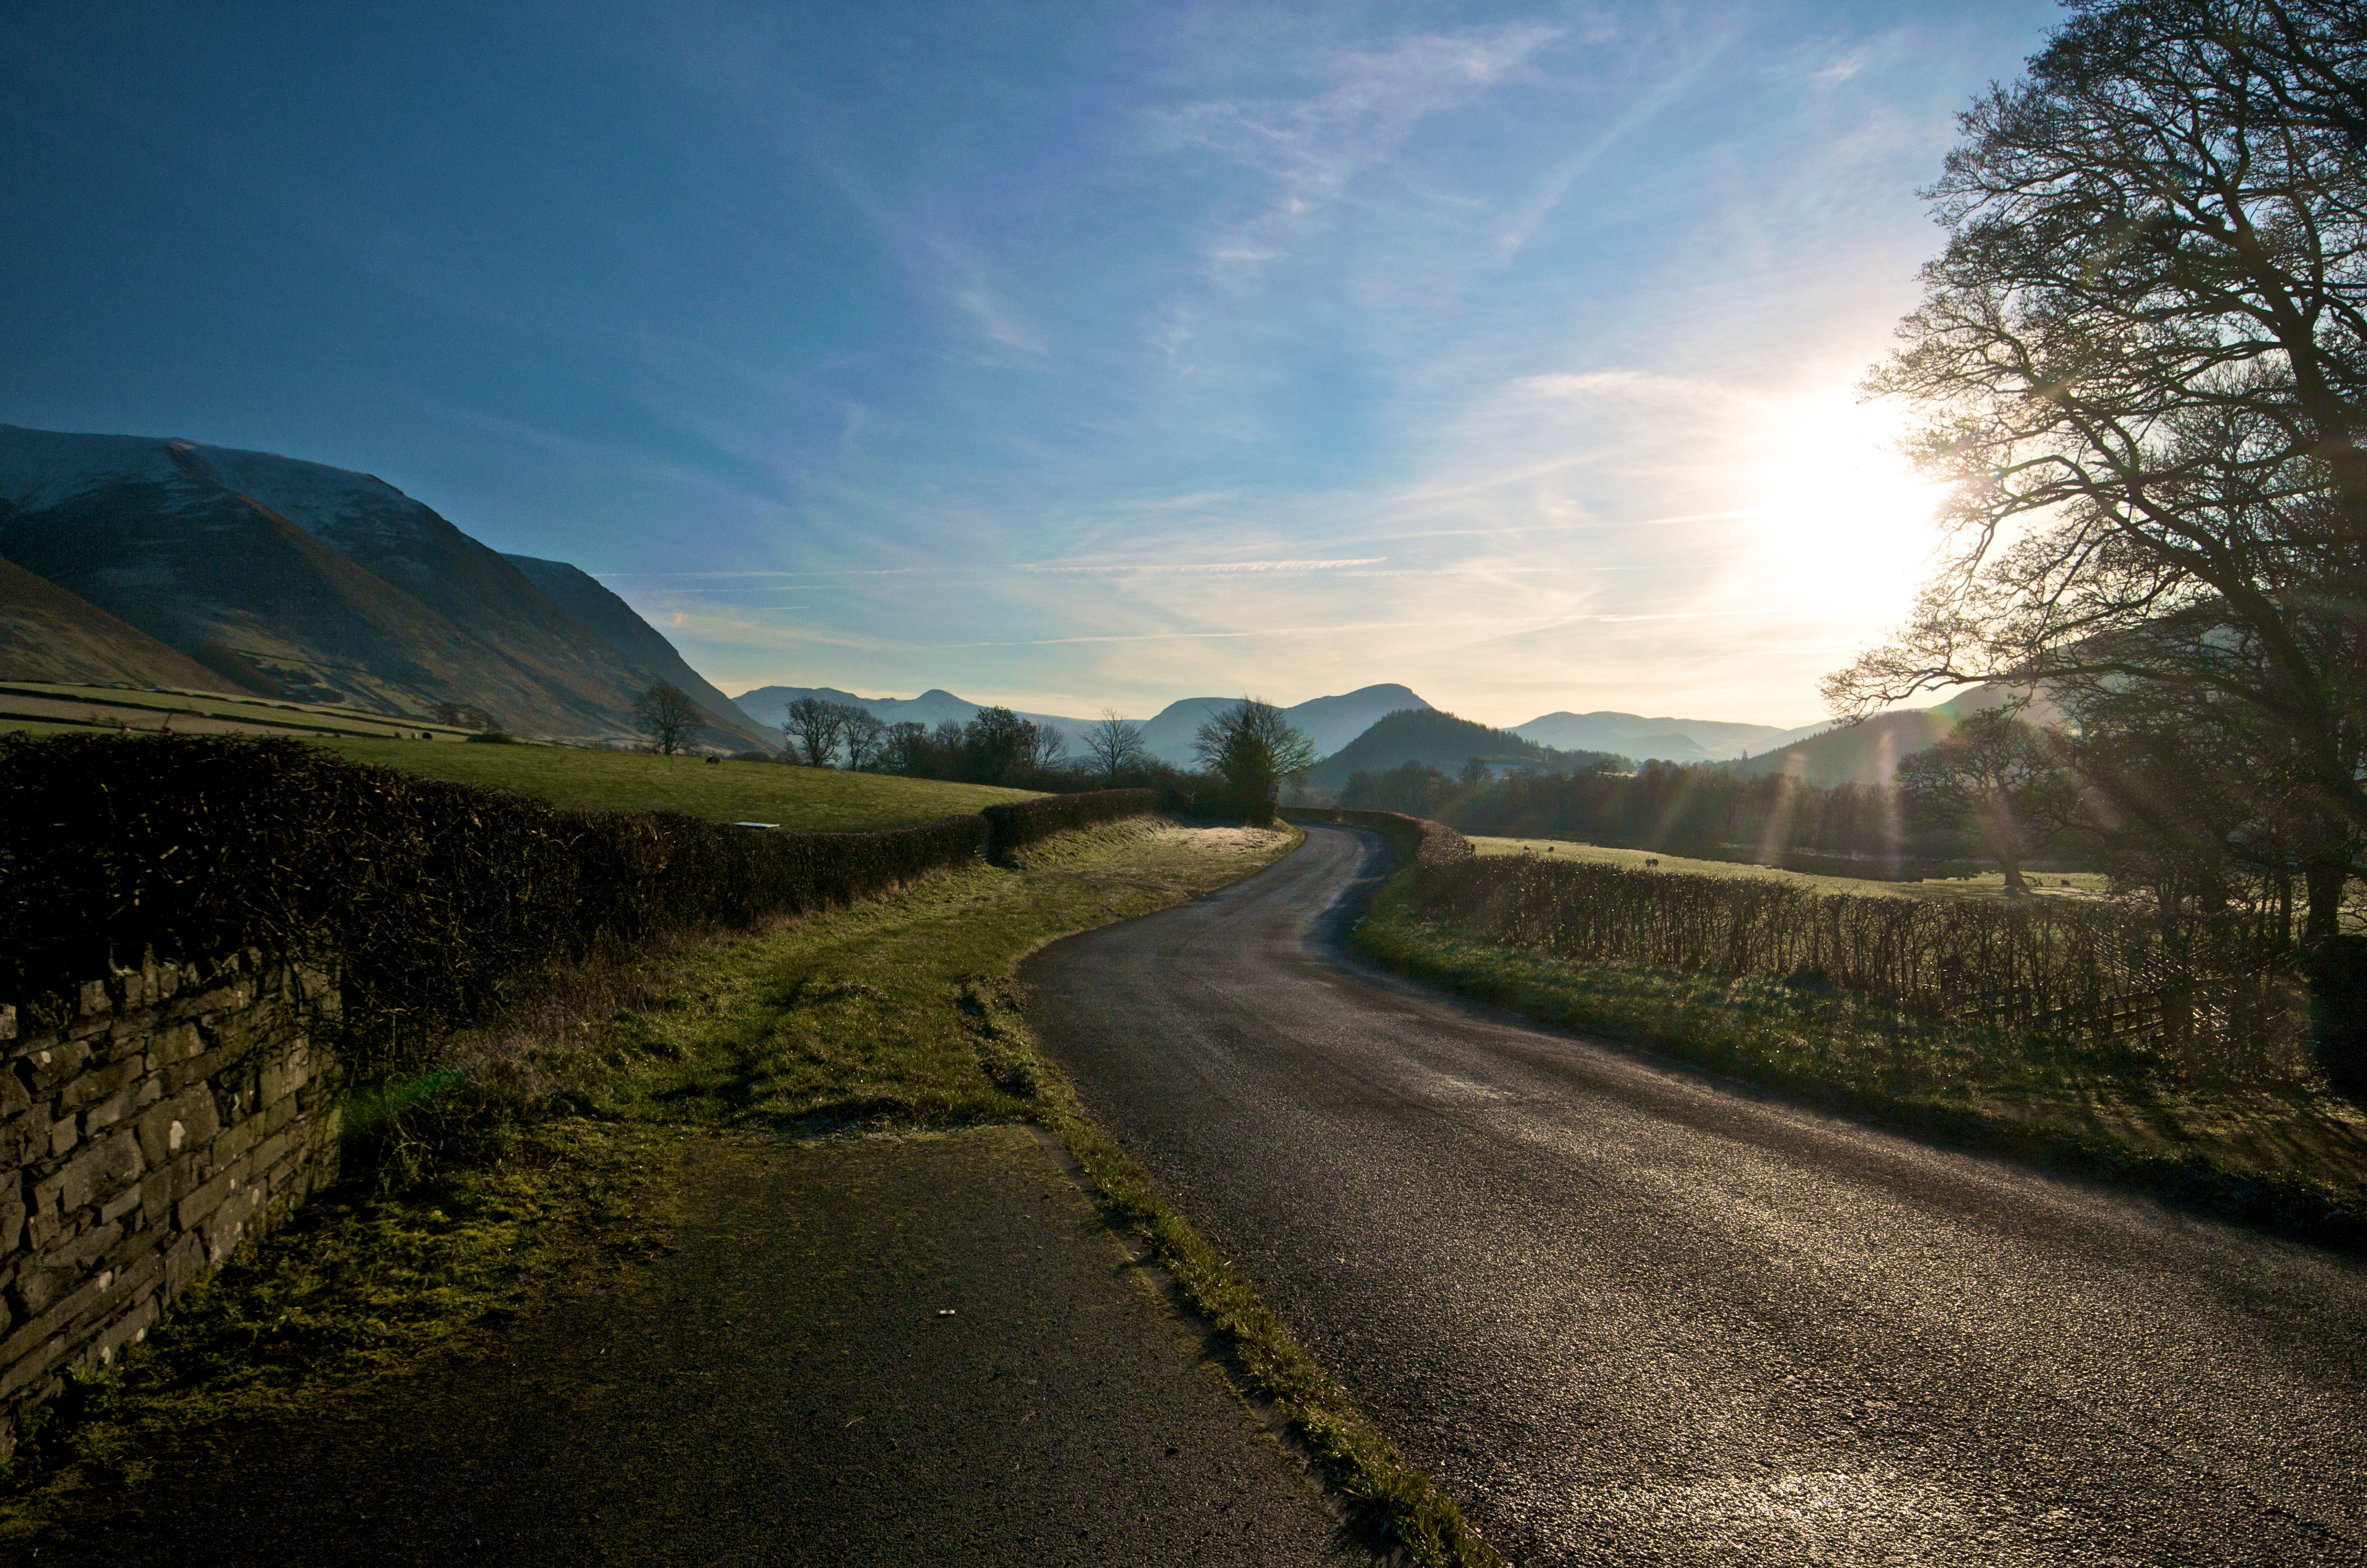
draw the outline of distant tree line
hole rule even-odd
[[[1274,705],[1251,696],[1215,712],[1201,727],[1194,743],[1198,768],[1184,769],[1152,755],[1143,740],[1143,725],[1108,710],[1075,741],[1054,725],[1029,720],[1005,706],[984,706],[968,722],[887,724],[865,708],[809,696],[791,703],[784,716],[787,759],[797,763],[1050,792],[1145,788],[1161,791],[1180,808],[1269,823],[1281,795],[1315,761],[1312,744]]]

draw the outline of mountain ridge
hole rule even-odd
[[[243,689],[404,714],[452,703],[484,708],[517,732],[609,743],[632,738],[631,704],[640,692],[673,674],[654,672],[569,613],[503,556],[375,476],[294,458],[159,437],[87,434],[0,425],[0,556]],[[713,728],[744,746],[771,739],[722,701]]]
[[[742,712],[759,722],[776,725],[787,704],[806,695],[864,708],[889,722],[967,723],[981,705],[935,687],[913,698],[869,698],[835,688],[769,685],[742,692],[736,700]],[[1308,733],[1321,756],[1342,748],[1386,714],[1408,707],[1429,709],[1432,705],[1403,685],[1382,683],[1344,694],[1315,698],[1283,710],[1286,717]],[[1193,744],[1200,724],[1212,713],[1240,700],[1238,696],[1178,698],[1143,723],[1143,743],[1154,757],[1183,767],[1194,763]],[[1019,717],[1053,726],[1077,741],[1099,720],[1022,712]]]
[[[1611,750],[1640,760],[1650,758],[1683,762],[1728,761],[1788,745],[1831,728],[1831,720],[1788,730],[1773,726],[1738,722],[1654,717],[1606,710],[1580,715],[1559,710],[1509,728],[1511,732],[1558,750]]]

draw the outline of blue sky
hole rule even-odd
[[[1172,6],[865,4],[308,7],[19,7],[0,83],[0,422],[257,446],[376,472],[499,548],[568,559],[604,576],[727,691],[772,682],[908,694],[933,684],[1044,712],[1148,714],[1176,696],[1251,690],[1286,703],[1384,680],[1491,723],[1598,707],[1795,725],[1818,717],[1815,680],[1898,616],[1928,548],[1924,496],[1885,453],[1896,416],[1853,399],[1938,240],[1920,202],[1970,96],[2017,71],[2056,17],[2050,5]]]

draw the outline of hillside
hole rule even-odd
[[[239,689],[236,683],[51,581],[6,559],[0,559],[0,680],[81,685]]]
[[[1317,763],[1305,781],[1313,789],[1336,792],[1357,772],[1383,772],[1409,761],[1420,762],[1453,776],[1475,755],[1492,763],[1585,765],[1603,757],[1601,753],[1565,754],[1511,732],[1485,726],[1443,711],[1425,707],[1394,712],[1378,720],[1342,749]]]
[[[329,737],[431,739],[449,744],[471,739],[475,729],[413,716],[385,716],[348,704],[309,705],[277,698],[225,694],[214,679],[210,689],[182,689],[0,680],[0,729],[99,729],[118,732],[168,731],[177,734],[236,734],[310,738]]]
[[[0,555],[215,672],[210,682],[299,701],[345,703],[385,715],[423,713],[444,702],[482,707],[518,732],[591,740],[629,737],[632,697],[663,678],[582,623],[503,558],[401,491],[369,476],[286,457],[145,437],[71,434],[0,425]],[[731,745],[761,744],[762,731],[728,713],[717,716]]]
[[[1319,758],[1344,748],[1385,716],[1405,709],[1432,711],[1429,704],[1404,685],[1376,684],[1339,695],[1319,697],[1282,709],[1286,719],[1308,736]],[[1188,767],[1195,762],[1193,745],[1200,726],[1213,714],[1240,701],[1238,696],[1185,698],[1171,704],[1144,726],[1144,743],[1156,758]]]
[[[787,828],[830,830],[867,829],[974,813],[989,805],[1033,797],[1028,791],[761,761],[707,762],[703,759],[565,747],[454,744],[398,740],[322,741],[345,757],[465,784],[507,789],[572,807],[620,810],[671,810],[723,821],[762,821]]]
[[[1790,730],[1766,725],[1650,716],[1603,710],[1586,714],[1554,712],[1512,728],[1512,732],[1544,745],[1568,750],[1584,750],[1614,751],[1640,761],[1648,758],[1682,762],[1730,760],[1782,747],[1829,728],[1829,722]]]
[[[685,692],[721,725],[743,732],[751,716],[691,667],[673,646],[622,599],[586,572],[569,563],[506,553],[501,557],[570,615],[630,660],[637,671],[653,678],[650,683],[673,683]]]
[[[1934,707],[1874,716],[1855,725],[1829,728],[1813,737],[1730,765],[1734,774],[1749,777],[1781,772],[1808,784],[1827,785],[1843,783],[1888,784],[1899,759],[1939,743],[1964,716],[2005,703],[2009,694],[2003,687],[1979,686]],[[2030,716],[2039,722],[2053,721],[2056,711],[2042,700]]]

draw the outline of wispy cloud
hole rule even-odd
[[[1329,559],[1281,559],[1210,562],[1033,563],[1023,566],[1022,570],[1043,573],[1116,575],[1141,573],[1206,574],[1273,573],[1331,571],[1382,564],[1387,556]]]
[[[975,322],[981,333],[993,342],[1029,355],[1043,355],[1048,351],[1048,340],[1042,330],[1025,321],[991,293],[983,282],[974,281],[955,289],[950,298]]]
[[[1518,73],[1566,29],[1540,23],[1515,23],[1455,32],[1415,35],[1379,51],[1330,51],[1310,61],[1307,72],[1321,89],[1302,98],[1212,99],[1155,115],[1154,123],[1169,144],[1211,149],[1270,175],[1273,186],[1262,217],[1210,243],[1206,253],[1215,265],[1270,262],[1290,253],[1289,233],[1339,200],[1358,176],[1384,164],[1424,118],[1463,105]]]

